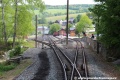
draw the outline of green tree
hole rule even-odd
[[[76,32],[80,32],[79,33],[83,31],[84,31],[85,33],[87,28],[91,28],[92,24],[92,22],[88,17],[86,14],[83,14],[81,17],[80,21],[77,23],[76,28]]]
[[[19,9],[18,5],[19,6],[27,6],[25,7],[27,11],[28,10],[32,10],[36,9],[40,10],[41,13],[45,8],[44,3],[42,0],[33,0],[35,1],[31,0],[14,0],[13,6],[15,10],[14,23],[14,27],[13,40],[13,48],[15,46],[16,36],[18,23],[18,14],[20,10]],[[26,18],[25,15],[24,18]],[[22,4],[20,5],[17,4]],[[26,3],[25,4],[25,2],[26,2]],[[29,4],[26,4],[27,3]],[[22,20],[21,19],[21,21],[22,21]],[[19,11],[18,11],[18,10],[19,10]]]
[[[94,15],[93,13],[89,12],[87,12],[86,15],[90,18],[92,19]],[[89,7],[89,9],[90,9],[90,8]]]
[[[13,49],[15,46],[16,34],[17,30],[16,32],[17,24],[17,17],[18,13],[17,15],[18,11],[18,0],[15,0],[15,4],[14,2],[15,7],[15,11],[14,22],[14,27],[13,40]]]
[[[46,18],[43,16],[42,15],[41,19],[38,20],[38,23],[41,24],[46,24],[47,22]]]
[[[17,36],[22,36],[23,39],[25,35],[26,36],[33,32],[34,31],[34,27],[32,23],[32,15],[33,17],[32,13],[31,13],[28,11],[27,11],[25,6],[19,6],[20,11],[18,13],[18,17],[17,21],[18,19],[17,27],[17,31],[16,29],[17,33],[16,31]]]
[[[1,24],[0,29],[1,34],[0,37],[1,38],[4,38],[4,41],[5,45],[7,46],[8,39],[12,32],[12,27],[10,27],[14,24],[11,22],[13,22],[12,18],[13,14],[13,10],[11,6],[12,1],[10,0],[1,0],[0,3],[1,7],[0,8],[1,13],[0,14],[1,19],[0,22],[0,26]],[[3,39],[2,39],[2,40],[3,40]]]
[[[50,26],[50,32],[48,33],[53,34],[55,32],[60,30],[60,25],[56,23],[55,23],[51,25]]]
[[[73,23],[77,23],[77,19],[76,17],[73,21]]]
[[[81,18],[81,15],[79,15],[81,14],[77,15],[76,19],[77,17],[77,22],[79,22]]]
[[[99,40],[108,48],[109,52],[109,56],[115,57],[116,58],[120,58],[120,35],[119,33],[120,29],[119,25],[120,27],[120,17],[119,19],[120,13],[119,15],[120,9],[119,10],[120,6],[119,4],[120,2],[119,0],[94,0],[101,3],[94,6],[96,7],[93,7],[92,12],[96,15],[98,16],[96,17],[97,16],[93,17],[97,20],[99,20],[98,22],[97,28],[97,32],[102,35],[100,36]],[[93,21],[96,23],[97,23],[95,20]]]

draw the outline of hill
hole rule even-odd
[[[46,5],[46,11],[45,9],[43,13],[41,13],[37,10],[34,11],[36,15],[37,13],[39,16],[38,17],[39,19],[44,16],[47,20],[47,21],[51,21],[52,20],[53,21],[63,19],[67,18],[66,17],[66,11],[67,13],[66,7],[68,6],[64,5],[58,5],[54,6],[50,5]],[[69,18],[72,17],[76,17],[78,14],[83,13],[89,12],[88,8],[90,8],[94,6],[94,4],[79,4],[75,5],[69,5]]]
[[[50,5],[46,5],[46,9],[41,15],[41,16],[50,17],[55,16],[66,15],[66,7],[68,6],[64,5],[58,5],[54,6]],[[94,6],[94,4],[78,4],[74,5],[69,5],[69,14],[75,14],[82,13],[89,12],[88,8],[90,8]],[[39,11],[35,10],[36,15],[37,14],[40,14]]]

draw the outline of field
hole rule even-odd
[[[49,17],[45,18],[48,20],[46,21],[50,21],[61,20],[65,20],[66,16],[67,15],[60,15],[62,16],[57,16]],[[69,14],[69,18],[73,17],[74,18],[79,14]]]
[[[58,16],[46,17],[46,19],[49,23],[49,21],[61,20],[65,20],[66,16],[67,15],[62,15]],[[47,12],[52,14],[59,13],[66,13],[66,9],[47,9],[43,12]],[[69,14],[69,18],[73,17],[74,19],[78,14],[78,13],[75,14]],[[37,14],[41,15],[39,11],[38,10],[34,10],[34,13]],[[69,12],[75,12],[77,10],[69,10]],[[82,13],[79,13],[79,15],[80,14]]]
[[[67,12],[66,9],[48,9],[44,12],[52,13],[50,14],[61,13],[66,13]],[[76,12],[76,10],[69,10],[69,12]]]
[[[62,13],[62,14],[67,12],[66,9],[47,9],[43,12],[47,12],[53,14],[58,13]],[[35,14],[39,14],[40,13],[39,10],[34,10]],[[74,12],[75,14],[76,10],[69,10],[69,12]]]

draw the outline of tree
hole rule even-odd
[[[17,4],[20,4],[26,6],[26,10],[32,10],[36,9],[36,8],[40,10],[41,13],[45,8],[44,3],[42,0],[33,0],[35,1],[31,0],[15,0],[14,5],[15,10],[14,23],[14,27],[13,40],[13,48],[15,45],[16,38],[16,34],[17,30],[16,32],[17,28],[18,24],[17,26],[18,20],[17,22],[18,18],[18,16],[19,10],[18,12],[19,7],[17,6],[21,6]],[[25,2],[26,2],[26,3],[25,4]],[[29,4],[26,4],[27,3]],[[25,17],[24,16],[24,18],[25,18]]]
[[[60,30],[60,25],[56,23],[55,23],[51,25],[50,26],[50,32],[48,33],[53,34],[55,32]]]
[[[23,39],[25,35],[26,36],[33,32],[34,31],[34,27],[31,21],[32,21],[32,18],[33,14],[28,11],[27,11],[25,6],[19,6],[20,11],[18,13],[18,17],[17,21],[18,21],[17,25],[17,29],[16,32],[17,30],[16,35],[18,36],[22,36]],[[24,17],[25,17],[25,18],[24,19]]]
[[[16,34],[17,30],[16,32],[17,24],[17,17],[18,13],[17,15],[18,11],[18,0],[15,0],[15,14],[14,19],[15,17],[14,22],[14,27],[13,40],[13,49],[15,46],[15,42]]]
[[[94,13],[93,16],[93,23],[95,26],[95,30],[97,33],[97,39],[98,40],[99,40],[99,36],[101,29],[103,29],[105,28],[103,26],[105,25],[102,26],[101,24],[101,27],[100,27],[100,22],[101,18],[100,20],[101,15],[104,13],[104,4],[98,4],[96,5],[95,5],[93,9],[89,8],[91,9],[88,9]],[[97,48],[97,53],[99,53],[99,43],[97,40]],[[103,28],[101,28],[102,27],[103,27]]]
[[[120,35],[119,30],[120,32],[120,26],[119,28],[120,24],[120,18],[119,18],[120,16],[119,11],[120,13],[120,8],[119,10],[120,5],[117,3],[120,3],[120,1],[118,0],[94,0],[101,3],[100,4],[95,6],[92,11],[95,15],[97,15],[99,19],[96,20],[99,20],[99,26],[97,26],[97,32],[102,35],[99,40],[108,48],[109,52],[109,56],[115,57],[116,58],[120,58],[120,53],[119,55],[120,51]]]
[[[3,1],[4,0],[1,0],[1,4],[2,12],[2,21],[3,31],[5,44],[7,47],[7,41],[6,28],[4,16],[4,10],[5,6],[3,5],[5,5]]]
[[[88,17],[86,14],[83,14],[81,17],[80,21],[78,22],[76,28],[76,32],[80,32],[79,33],[83,31],[86,32],[86,29],[91,27],[92,26],[92,22]]]
[[[90,12],[87,12],[86,14],[91,20],[93,18],[94,14]],[[89,7],[89,9],[90,9],[90,8]]]
[[[76,19],[77,17],[77,22],[79,22],[81,18],[81,15],[79,15],[81,14],[77,15]]]
[[[41,24],[46,24],[47,22],[46,18],[43,16],[42,15],[41,19],[38,20],[38,23]]]
[[[76,17],[73,21],[73,23],[77,23],[77,19]]]
[[[17,35],[18,36],[23,36],[28,34],[33,30],[33,26],[32,22],[33,12],[29,10],[39,9],[40,12],[44,10],[45,8],[44,2],[41,0],[33,0],[35,1],[31,0],[1,0],[0,3],[0,29],[1,34],[0,35],[0,40],[4,41],[4,42],[7,47],[8,39],[10,37],[14,38],[13,39],[13,48],[15,45]]]
[[[13,8],[12,10],[11,3],[13,1],[9,0],[1,0],[0,4],[1,6],[0,10],[1,12],[1,22],[0,20],[1,28],[0,26],[1,30],[0,28],[1,31],[0,32],[3,32],[1,33],[2,35],[1,34],[0,38],[4,38],[4,42],[7,47],[8,38],[11,32],[11,27],[13,23],[11,22],[14,20],[10,20],[13,18],[11,18],[13,13]]]

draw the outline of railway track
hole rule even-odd
[[[77,80],[79,77],[79,80],[83,80],[83,78],[83,77],[87,78],[85,79],[84,80],[88,80],[87,77],[88,77],[88,71],[87,66],[85,53],[84,48],[82,45],[83,44],[79,41],[76,41],[76,47],[75,51],[74,60],[73,61],[65,54],[63,50],[58,47],[55,42],[55,41],[52,40],[50,36],[49,35],[49,40],[52,45],[51,45],[53,50],[55,53],[59,61],[62,66],[64,76],[64,80]],[[82,54],[82,58],[83,56],[82,61],[81,68],[83,69],[79,70],[78,71],[77,63],[79,51],[79,44],[81,46]],[[73,41],[75,41],[74,39]]]

